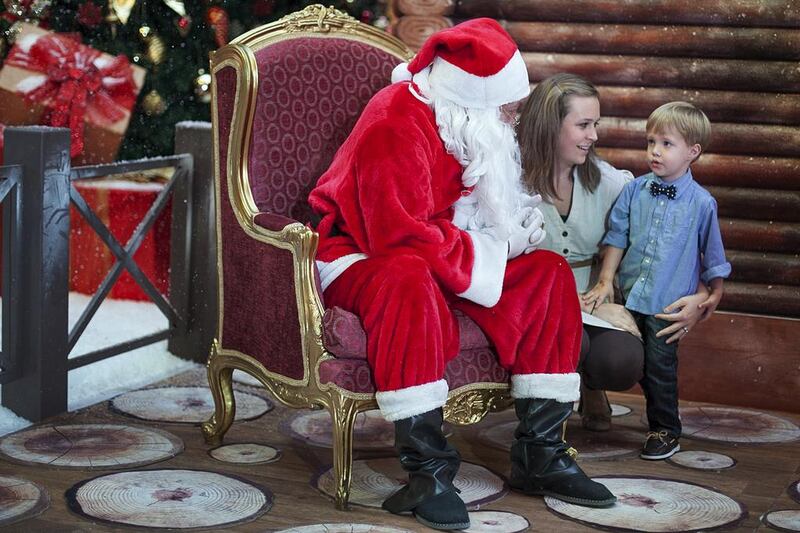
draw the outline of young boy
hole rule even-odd
[[[656,338],[656,332],[672,323],[654,316],[675,300],[696,292],[698,280],[710,287],[710,296],[700,306],[707,318],[716,308],[723,294],[723,279],[729,276],[731,268],[725,257],[717,216],[717,205],[713,197],[694,181],[690,167],[707,145],[710,135],[710,123],[703,112],[687,102],[670,102],[656,109],[647,120],[647,160],[651,172],[628,183],[623,189],[610,214],[608,231],[602,243],[606,245],[599,281],[583,298],[587,304],[601,303],[607,298],[613,302],[613,278],[618,269],[619,282],[626,301],[625,306],[632,312],[642,333],[645,344],[645,361],[644,376],[640,382],[646,397],[649,431],[640,456],[649,460],[665,459],[680,450],[679,441],[681,426],[678,413],[677,362],[677,343],[667,343],[666,337]],[[681,337],[689,332],[685,326]]]

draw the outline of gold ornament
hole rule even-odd
[[[163,3],[177,14],[182,17],[186,17],[186,10],[183,1],[177,0],[163,0]]]
[[[164,60],[166,47],[164,42],[159,35],[153,34],[148,40],[146,54],[149,60],[154,64],[159,64]]]
[[[161,115],[166,109],[166,104],[162,96],[154,89],[145,95],[142,101],[142,107],[148,116]]]
[[[194,81],[194,91],[197,98],[201,103],[210,103],[211,99],[211,91],[210,89],[212,80],[211,75],[207,73],[202,69],[200,69],[197,76]]]
[[[139,29],[138,31],[141,39],[146,40],[150,34],[152,30],[149,26],[145,25],[142,25]]]
[[[108,18],[109,22],[119,22],[125,26],[136,3],[136,0],[109,0],[109,16]]]

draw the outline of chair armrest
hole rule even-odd
[[[240,222],[226,225],[224,217],[221,229],[221,290],[223,309],[221,316],[221,347],[254,357],[270,372],[280,375],[298,385],[313,378],[313,370],[324,351],[322,340],[322,306],[315,262],[318,234],[308,227],[293,219],[276,214],[259,212]]]

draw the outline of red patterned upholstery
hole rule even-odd
[[[327,168],[335,152],[349,133],[368,99],[388,83],[397,59],[375,47],[352,40],[301,38],[277,43],[256,52],[260,83],[254,120],[249,163],[251,186],[254,200],[261,211],[284,215],[305,223],[314,220],[306,200],[317,179]]]

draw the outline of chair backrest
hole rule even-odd
[[[249,192],[258,211],[281,215],[306,223],[313,219],[306,198],[319,177],[328,167],[336,151],[348,135],[368,100],[380,89],[389,83],[392,69],[411,53],[397,41],[376,29],[360,23],[338,11],[320,6],[312,6],[277,22],[257,29],[234,40],[231,45],[243,47],[252,54],[246,68],[257,69],[252,75],[256,85],[246,123],[250,131],[234,132],[231,142],[236,143],[238,136],[247,151],[246,161]]]

